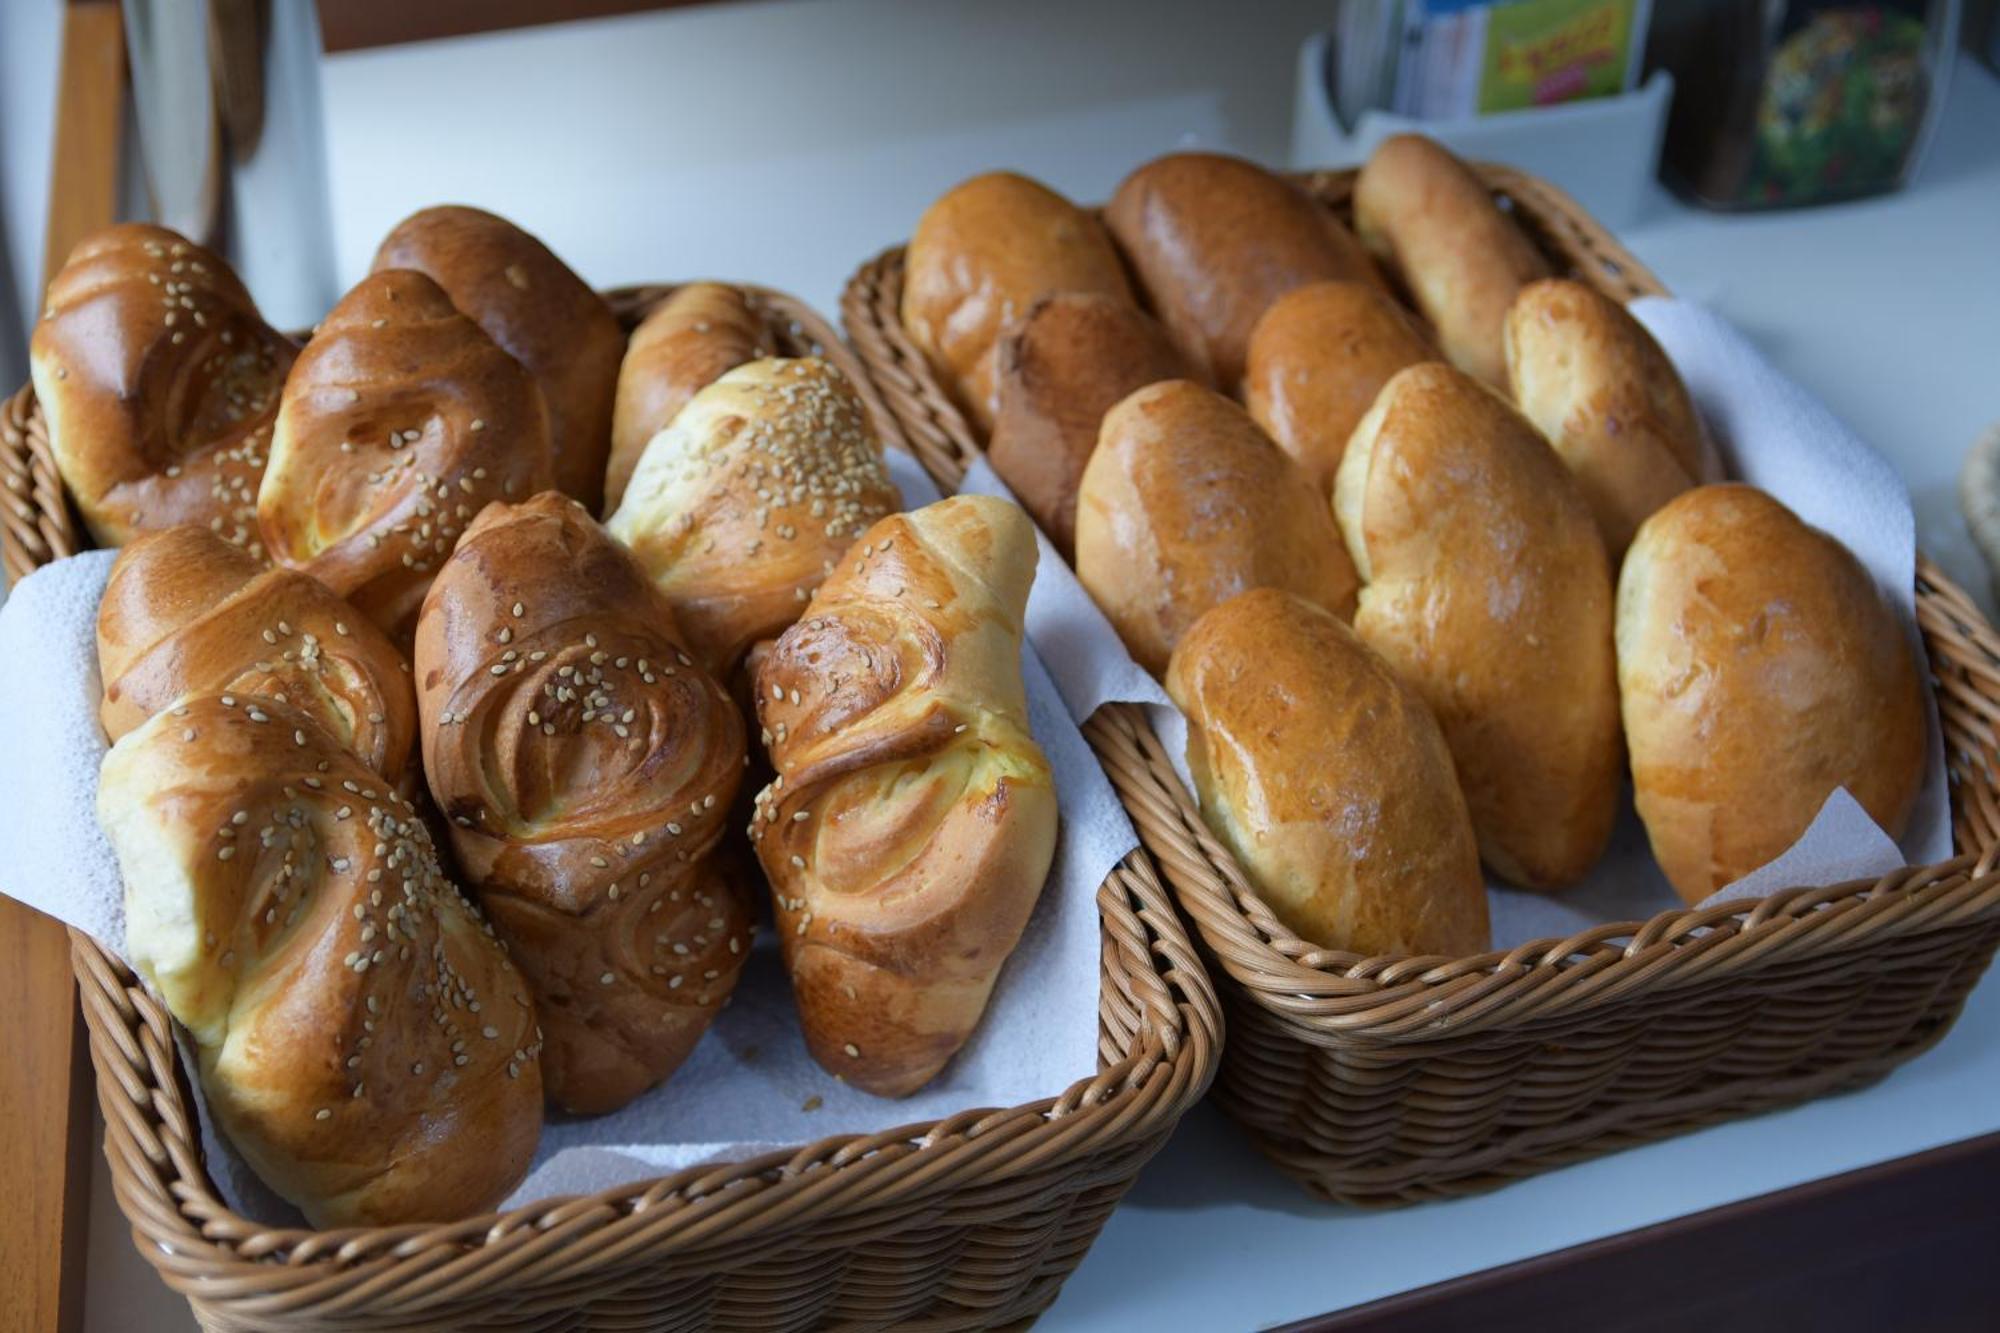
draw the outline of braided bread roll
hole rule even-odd
[[[408,804],[304,712],[266,698],[205,695],[187,698],[125,735],[103,760],[97,813],[124,872],[129,947],[135,964],[192,1036],[210,1105],[228,1136],[265,1181],[319,1228],[453,1220],[496,1207],[523,1177],[539,1138],[543,1112],[536,1015],[525,983],[491,933],[440,871],[429,835]]]
[[[774,892],[775,917],[810,1050],[822,1067],[873,1094],[902,1097],[929,1082],[969,1037],[983,1012],[999,971],[1019,940],[1049,870],[1057,831],[1057,804],[1048,762],[1030,734],[1021,668],[1022,621],[1037,554],[1031,523],[1015,505],[987,496],[960,496],[878,522],[821,587],[803,619],[782,635],[756,671],[758,709],[777,776],[758,796],[751,836]]]
[[[316,577],[405,644],[430,580],[471,518],[490,500],[527,497],[551,484],[549,435],[540,393],[529,374],[421,273],[387,270],[364,279],[330,312],[286,383],[257,512],[273,559]]]
[[[59,471],[97,545],[119,545],[142,531],[195,522],[262,558],[255,504],[281,388],[298,351],[294,344],[265,323],[238,278],[222,258],[166,228],[134,223],[104,228],[80,242],[52,283],[32,340],[32,375]]]
[[[425,767],[434,798],[447,818],[460,865],[534,988],[548,1041],[542,1069],[551,1099],[571,1112],[614,1110],[670,1074],[682,1063],[734,988],[754,928],[743,887],[716,854],[746,759],[743,723],[732,699],[683,651],[671,612],[634,562],[576,503],[550,491],[520,505],[493,505],[475,521],[436,580],[419,622],[416,647]]]
[[[99,717],[113,742],[186,695],[264,695],[308,713],[334,739],[394,786],[412,757],[416,731],[416,707],[408,663],[384,634],[316,580],[291,570],[266,568],[236,546],[200,527],[186,525],[140,536],[123,548],[113,566],[98,613],[97,644],[104,693]]]
[[[669,602],[694,654],[717,676],[727,676],[754,643],[776,635],[798,618],[812,592],[866,526],[902,505],[861,400],[840,372],[824,360],[767,358],[730,370],[699,393],[646,448],[608,531],[629,547]]]

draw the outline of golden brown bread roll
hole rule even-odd
[[[1296,287],[1323,280],[1381,282],[1364,248],[1336,218],[1295,184],[1241,158],[1211,153],[1176,153],[1142,165],[1122,182],[1104,213],[1107,227],[1134,269],[1151,305],[1197,377],[1233,395],[1241,383],[1254,324],[1274,301]]]
[[[551,484],[547,426],[539,391],[526,371],[420,273],[392,269],[364,278],[328,315],[287,380],[258,506],[266,546],[274,559],[319,579],[404,644],[431,579],[472,517],[491,500],[527,497]]]
[[[119,545],[141,531],[195,522],[263,558],[255,507],[281,388],[298,348],[264,322],[246,290],[222,258],[165,228],[131,222],[103,229],[80,242],[50,286],[32,341],[31,372],[59,471],[94,539],[100,545]]]
[[[113,566],[97,615],[97,646],[104,693],[99,717],[113,742],[185,695],[263,695],[299,709],[394,786],[412,757],[417,711],[407,662],[381,631],[316,580],[291,570],[266,568],[242,550],[203,528],[185,525],[139,536],[123,548]]]
[[[694,282],[678,288],[643,320],[633,333],[620,366],[613,419],[611,451],[605,481],[604,512],[615,511],[641,454],[654,435],[666,428],[694,395],[729,369],[776,353],[768,326],[739,288],[715,282]]]
[[[408,269],[424,273],[444,290],[452,303],[534,376],[546,404],[556,486],[597,512],[601,506],[609,450],[614,397],[626,340],[614,313],[604,301],[537,238],[502,218],[468,206],[439,206],[413,213],[387,235],[374,257],[371,270]]]
[[[1781,854],[1805,831],[1835,788],[1843,786],[1890,836],[1901,836],[1921,783],[1928,744],[1922,685],[1903,627],[1867,571],[1844,546],[1756,488],[1730,483],[1690,489],[1643,523],[1620,571],[1616,618],[1618,676],[1637,807],[1660,865],[1683,898],[1696,903]]]
[[[1487,903],[1475,836],[1444,737],[1422,700],[1336,616],[1288,592],[1266,587],[1244,593],[1204,613],[1174,650],[1166,689],[1189,721],[1188,759],[1204,819],[1248,873],[1261,896],[1285,925],[1311,943],[1362,954],[1472,954],[1489,947]]]
[[[1648,331],[1618,303],[1575,281],[1548,278],[1523,287],[1508,312],[1503,333],[1508,379],[1519,410],[1542,432],[1571,471],[1590,504],[1614,565],[1621,559],[1641,521],[1669,500],[1691,487],[1720,479],[1720,471],[1690,396],[1674,368]]]
[[[1149,384],[1186,375],[1184,364],[1159,325],[1128,301],[1097,293],[1063,292],[1037,300],[1002,339],[998,360],[999,406],[986,453],[993,467],[1066,558],[1073,552],[1077,490],[1106,412],[1126,395]]]
[[[543,1075],[551,1101],[574,1113],[614,1110],[678,1069],[729,995],[746,958],[753,925],[742,885],[715,855],[742,772],[746,746],[734,701],[683,651],[670,611],[631,558],[575,502],[550,491],[519,505],[494,504],[474,521],[433,586],[419,623],[416,651],[426,773],[465,875],[529,981],[544,1021]]]
[[[1048,762],[1030,734],[1020,660],[1024,609],[1037,558],[1032,526],[1018,507],[990,497],[960,496],[880,521],[868,531],[760,665],[756,682],[759,713],[777,775],[758,797],[751,835],[773,889],[776,922],[810,1051],[822,1066],[854,1085],[882,1096],[905,1096],[929,1081],[970,1036],[1041,892],[1053,854],[1058,811]]]
[[[1354,218],[1363,242],[1398,274],[1417,306],[1436,331],[1442,350],[1453,365],[1499,389],[1507,386],[1503,345],[1503,322],[1518,290],[1527,283],[1550,275],[1550,265],[1519,227],[1497,207],[1488,188],[1448,150],[1421,135],[1403,134],[1382,141],[1360,172],[1354,188]]]
[[[841,372],[818,358],[769,358],[735,368],[698,393],[669,427],[650,443],[607,530],[630,548],[672,607],[690,649],[716,676],[727,678],[752,644],[778,634],[802,613],[811,593],[864,528],[902,504],[861,400]]]
[[[1622,757],[1611,637],[1612,585],[1603,546],[1585,501],[1546,442],[1495,392],[1435,361],[1397,373],[1355,432],[1336,481],[1335,508],[1363,585],[1353,625],[1428,702],[1451,747],[1484,859],[1498,875],[1524,887],[1553,890],[1586,874],[1606,845],[1619,795]]]
[[[1244,384],[1245,404],[1253,420],[1299,464],[1319,495],[1329,496],[1350,436],[1387,381],[1399,370],[1437,357],[1413,319],[1377,288],[1353,282],[1322,282],[1298,288],[1273,303],[1256,324],[1250,342]]]
[[[303,712],[258,695],[188,697],[124,736],[103,761],[97,811],[125,878],[128,943],[133,960],[195,1042],[208,1104],[228,1136],[266,1183],[320,1227],[450,1221],[496,1207],[525,1175],[543,1123],[535,1009],[519,972],[440,868],[428,833],[407,802]]]
[[[1009,172],[995,172],[968,179],[939,198],[924,212],[907,247],[900,313],[904,328],[980,432],[990,431],[997,409],[996,347],[1003,331],[1037,299],[1055,291],[1095,292],[1129,302],[1132,294],[1119,258],[1098,220],[1037,181]]]
[[[1077,511],[1076,572],[1136,660],[1156,675],[1164,672],[1174,645],[1205,611],[1252,587],[1269,586],[1289,590],[1343,617],[1352,616],[1357,578],[1325,498],[1317,494],[1298,467],[1234,403],[1190,381],[1178,380],[1151,385],[1127,397],[1105,415],[1100,441],[1084,473]]]

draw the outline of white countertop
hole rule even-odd
[[[832,314],[846,276],[860,260],[905,235],[923,204],[958,178],[995,165],[1023,168],[1081,199],[1102,198],[1135,162],[1189,141],[1284,162],[1296,45],[1328,12],[1318,0],[1227,7],[1121,1],[1101,4],[779,0],[601,21],[330,58],[323,79],[337,267],[344,281],[362,273],[378,236],[412,208],[449,199],[492,207],[537,231],[595,284],[702,276],[748,278],[792,290]],[[1247,1328],[1313,1315],[2000,1128],[2000,979],[1988,978],[1943,1044],[1873,1089],[1623,1152],[1466,1200],[1374,1213],[1316,1204],[1262,1162],[1219,1114],[1199,1107],[1140,1180],[1062,1295],[1045,1328]],[[1916,185],[1884,199],[1802,212],[1731,218],[1687,209],[1663,195],[1624,239],[1677,293],[1716,305],[1897,465],[1912,487],[1922,545],[1985,601],[1987,581],[1958,518],[1953,487],[1963,450],[2000,412],[2000,80],[1962,59],[1945,126]],[[86,1327],[93,1330],[194,1327],[133,1250],[97,1160]]]

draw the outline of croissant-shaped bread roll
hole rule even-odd
[[[406,269],[422,272],[446,292],[452,304],[476,322],[490,338],[525,367],[539,385],[548,413],[555,485],[597,513],[601,505],[616,384],[626,339],[611,307],[538,239],[501,217],[464,205],[427,208],[405,219],[383,241],[373,261],[373,270]]]
[[[839,370],[817,358],[768,358],[730,370],[700,392],[648,446],[607,529],[630,548],[672,606],[691,651],[716,675],[726,677],[755,642],[777,635],[800,616],[812,592],[864,528],[902,504],[861,400]]]
[[[760,664],[755,678],[759,713],[777,776],[758,796],[751,836],[774,892],[775,918],[810,1051],[822,1066],[860,1088],[882,1096],[905,1096],[931,1080],[971,1034],[1038,898],[1053,855],[1058,811],[1048,762],[1030,734],[1020,661],[1023,615],[1037,557],[1032,525],[1018,507],[990,497],[960,495],[871,527]]]
[[[103,760],[97,813],[124,873],[128,944],[135,964],[193,1038],[208,1102],[228,1136],[264,1180],[319,1228],[453,1220],[496,1207],[526,1173],[543,1121],[536,1016],[526,985],[500,945],[440,870],[428,832],[405,801],[303,712],[260,696],[202,696],[185,699],[124,736]]]
[[[32,376],[59,470],[97,544],[119,545],[141,531],[195,522],[262,558],[255,504],[281,388],[298,349],[266,324],[239,280],[222,258],[166,228],[134,223],[101,229],[80,243],[51,284],[32,342]]]
[[[408,664],[383,633],[316,580],[291,570],[266,568],[239,548],[202,528],[185,525],[137,537],[120,551],[98,608],[98,657],[104,693],[99,717],[113,742],[185,695],[263,695],[300,709],[393,786],[412,757],[417,711]]]
[[[694,282],[677,289],[639,324],[631,338],[619,370],[613,420],[611,453],[604,484],[605,512],[615,511],[641,455],[653,436],[668,426],[693,396],[729,369],[776,354],[769,327],[740,288],[715,282]]]
[[[491,500],[527,497],[552,484],[546,415],[533,378],[421,273],[386,270],[362,280],[328,315],[287,381],[258,509],[266,544],[274,560],[315,576],[404,643],[431,579],[472,517]]]
[[[425,767],[434,799],[446,817],[460,865],[534,989],[547,1039],[542,1072],[552,1101],[580,1114],[613,1110],[678,1068],[733,989],[754,927],[742,886],[715,854],[745,765],[745,731],[735,703],[682,649],[670,611],[635,563],[575,502],[550,491],[522,504],[489,506],[468,530],[432,588],[419,623],[416,646]]]

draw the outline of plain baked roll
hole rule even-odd
[[[1204,819],[1248,873],[1261,896],[1285,925],[1312,944],[1363,954],[1467,955],[1489,947],[1488,911],[1476,840],[1446,741],[1423,701],[1346,624],[1318,606],[1276,588],[1246,591],[1203,614],[1174,650],[1166,689],[1188,719],[1188,759]]]
[[[1185,376],[1185,366],[1158,324],[1128,301],[1095,293],[1063,292],[1037,300],[1002,340],[999,357],[999,407],[986,453],[993,468],[1066,558],[1073,553],[1077,490],[1106,412],[1128,394],[1151,383]]]
[[[981,432],[991,429],[997,409],[996,347],[1003,331],[1039,297],[1057,291],[1094,292],[1129,302],[1133,297],[1119,258],[1098,219],[1040,183],[1012,172],[994,172],[968,179],[940,196],[921,217],[906,250],[900,317],[904,328]]]
[[[1514,400],[1567,464],[1592,508],[1614,565],[1621,559],[1640,523],[1667,501],[1691,487],[1720,479],[1720,473],[1693,402],[1675,369],[1648,331],[1617,302],[1572,279],[1545,279],[1523,287],[1508,312],[1504,330],[1506,364]]]
[[[203,527],[185,525],[139,536],[119,551],[97,611],[97,646],[103,693],[99,719],[113,742],[186,694],[266,695],[301,709],[371,768],[396,785],[413,756],[417,709],[407,661],[382,632],[318,581],[295,571],[269,568]]]
[[[605,513],[615,511],[640,457],[653,436],[667,427],[696,393],[732,368],[776,353],[766,322],[738,287],[712,282],[694,282],[678,288],[640,323],[632,335],[619,370],[604,498]]]
[[[1107,227],[1136,272],[1142,288],[1196,378],[1235,394],[1244,372],[1252,330],[1266,309],[1289,290],[1319,280],[1352,280],[1376,285],[1381,281],[1363,247],[1338,219],[1295,184],[1241,158],[1213,153],[1176,153],[1143,164],[1121,183],[1104,213]]]
[[[840,371],[820,358],[769,358],[732,369],[705,388],[650,442],[607,529],[630,548],[672,607],[691,651],[717,676],[727,678],[753,644],[780,633],[801,614],[811,594],[851,543],[875,520],[902,507],[862,401]]]
[[[257,507],[266,545],[274,560],[320,579],[405,645],[429,582],[472,517],[489,501],[527,497],[551,484],[547,420],[539,391],[530,375],[421,273],[388,269],[365,278],[330,311],[287,380]]]
[[[1298,288],[1275,302],[1258,321],[1251,336],[1244,384],[1245,404],[1255,422],[1299,464],[1319,493],[1328,497],[1349,439],[1386,382],[1400,369],[1437,358],[1435,351],[1410,316],[1376,287],[1350,282],[1322,282]]]
[[[543,1107],[536,1012],[526,985],[491,932],[442,873],[422,819],[383,780],[302,712],[264,696],[198,696],[185,699],[124,736],[102,761],[97,816],[121,864],[129,953],[193,1040],[208,1104],[230,1140],[268,1185],[321,1228],[452,1221],[497,1207],[524,1176],[539,1138]]]
[[[1059,815],[1049,763],[1030,733],[1021,662],[1024,611],[1038,556],[1032,525],[1016,506],[990,496],[958,496],[874,524],[818,591],[803,619],[786,631],[758,665],[757,706],[776,777],[758,796],[751,836],[773,890],[775,920],[809,1048],[821,1066],[859,1088],[883,1096],[904,1096],[927,1083],[969,1039],[1041,893],[1052,859]]]
[[[1363,584],[1353,625],[1417,690],[1431,707],[1452,750],[1483,858],[1498,875],[1524,887],[1553,890],[1583,877],[1604,850],[1620,795],[1622,754],[1612,642],[1612,583],[1603,546],[1588,507],[1560,461],[1530,425],[1491,390],[1435,361],[1397,373],[1355,432],[1336,480],[1335,507]]]
[[[1384,139],[1361,170],[1354,185],[1354,218],[1362,240],[1398,274],[1417,306],[1435,330],[1442,349],[1452,364],[1498,389],[1507,385],[1502,330],[1507,311],[1522,285],[1550,275],[1550,265],[1519,227],[1497,207],[1490,191],[1464,163],[1428,137],[1406,134]]]
[[[597,512],[602,506],[616,384],[626,346],[623,332],[610,306],[539,240],[507,220],[473,207],[441,206],[420,210],[397,225],[379,245],[371,270],[409,269],[425,273],[447,293],[452,303],[534,376],[546,406],[556,486]]]
[[[1868,572],[1844,546],[1753,486],[1726,484],[1693,488],[1668,503],[1642,525],[1627,555],[1618,584],[1616,631],[1619,683],[1637,807],[1660,865],[1683,898],[1696,903],[1779,855],[1805,831],[1835,789],[1843,786],[1890,836],[1901,836],[1922,780],[1928,743],[1922,680],[1903,627]]]
[[[1244,591],[1261,586],[1281,587],[1343,616],[1352,615],[1357,577],[1327,503],[1296,466],[1236,404],[1192,382],[1174,379],[1137,390],[1108,412],[1079,490],[1075,571],[1137,661],[1156,676],[1165,671],[1174,645],[1204,612]]]
[[[49,287],[31,345],[31,373],[59,472],[97,544],[118,546],[137,532],[197,522],[262,559],[255,503],[283,383],[298,350],[292,342],[266,325],[238,278],[221,257],[165,228],[131,222],[96,231],[78,245]]]

